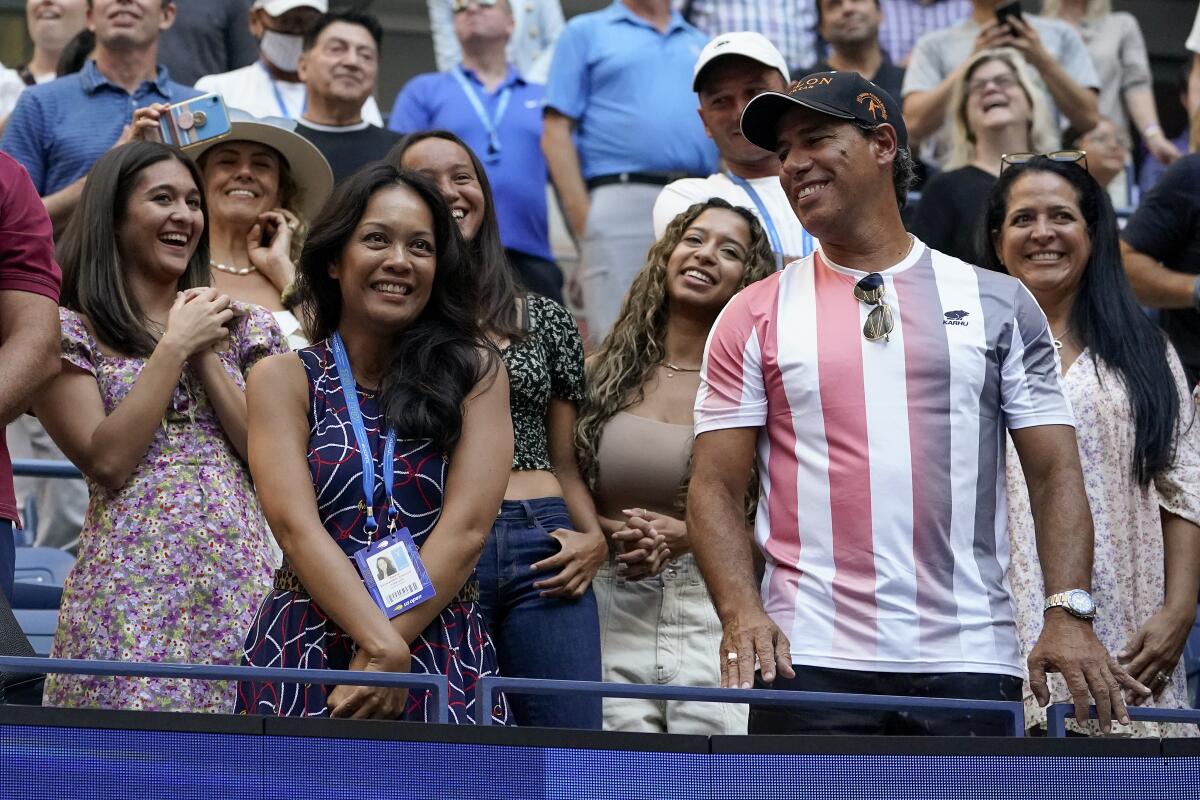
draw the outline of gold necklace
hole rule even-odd
[[[676,372],[683,373],[698,373],[702,370],[700,367],[694,368],[683,368],[665,360],[659,365],[668,369],[667,376],[669,378],[674,378]]]
[[[240,268],[228,266],[210,259],[210,265],[217,270],[228,274],[244,276],[257,271],[257,267],[253,265],[245,268]]]

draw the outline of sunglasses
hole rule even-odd
[[[863,335],[868,341],[889,340],[890,333],[894,330],[894,318],[891,308],[883,300],[885,292],[885,280],[879,273],[870,273],[854,284],[853,293],[856,299],[873,306],[863,326]]]
[[[472,2],[480,8],[489,8],[497,5],[498,0],[453,0],[452,5],[453,13],[459,13],[467,11]]]
[[[1038,157],[1043,157],[1058,163],[1077,163],[1087,172],[1086,150],[1060,150],[1048,153],[1040,154],[1026,152],[1009,154],[1003,154],[1001,160],[1001,173],[1007,168],[1016,165],[1026,164]]]

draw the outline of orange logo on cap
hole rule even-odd
[[[868,110],[872,115],[873,120],[878,120],[877,110],[881,114],[884,121],[888,119],[887,111],[882,101],[874,93],[864,92],[857,96],[856,100],[860,103],[866,101]]]

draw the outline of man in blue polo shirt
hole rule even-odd
[[[175,103],[198,95],[197,90],[172,82],[166,69],[157,64],[159,34],[173,23],[176,9],[172,0],[90,0],[87,13],[88,27],[96,34],[96,49],[82,71],[26,90],[21,96],[5,128],[0,148],[20,162],[30,175],[57,232],[61,230],[78,203],[86,173],[105,151],[128,140],[127,128],[136,109],[156,103]]]
[[[527,289],[562,303],[562,274],[553,258],[549,242],[546,195],[547,169],[540,146],[544,86],[526,81],[507,60],[506,49],[514,27],[513,15],[507,0],[487,5],[472,0],[455,4],[454,29],[461,48],[462,61],[448,72],[419,75],[408,82],[396,98],[388,126],[394,131],[408,133],[433,129],[447,129],[462,138],[484,164],[492,188],[501,237],[509,259]]]
[[[611,328],[630,283],[645,262],[647,251],[654,240],[652,210],[660,188],[679,178],[709,176],[717,167],[717,152],[696,114],[697,101],[691,91],[693,66],[708,39],[671,10],[671,0],[618,0],[603,10],[578,16],[569,21],[558,41],[546,90],[543,150],[568,223],[581,249],[581,279],[589,340],[599,343]]]

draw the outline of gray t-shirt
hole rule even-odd
[[[159,43],[159,63],[167,67],[172,80],[191,87],[202,76],[227,72],[253,63],[258,57],[258,46],[248,28],[248,15],[252,0],[176,0],[177,20],[172,27],[162,33]]]
[[[970,17],[957,25],[922,36],[914,47],[903,83],[902,96],[917,92],[933,90],[959,65],[968,59],[981,26]],[[1084,87],[1099,90],[1100,84],[1096,69],[1080,36],[1070,25],[1061,21],[1032,15],[1025,15],[1025,19],[1032,25],[1047,50],[1074,81]],[[940,161],[948,151],[949,125],[948,119],[936,136],[935,159]],[[1035,81],[1044,93],[1052,118],[1058,119],[1060,115],[1049,92],[1035,70],[1031,68]]]

